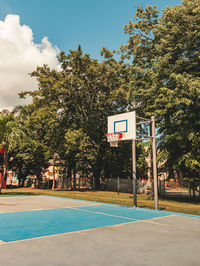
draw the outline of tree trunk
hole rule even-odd
[[[93,174],[90,178],[90,187],[93,191],[94,187],[94,176]]]
[[[64,189],[65,187],[67,177],[66,172],[66,167],[64,167],[62,174],[62,178],[61,187],[59,188]]]
[[[67,177],[66,182],[67,180],[66,184],[66,188],[70,187],[72,190],[72,170],[70,166],[67,168]]]
[[[192,185],[192,189],[193,195],[192,195],[194,199],[196,197],[195,192],[195,185],[193,180]]]
[[[76,190],[76,169],[74,167],[73,172],[73,189]]]
[[[179,186],[182,187],[183,175],[183,173],[179,171],[177,171],[177,177]]]
[[[20,168],[19,170],[18,183],[18,187],[21,187],[21,180],[22,172]]]
[[[96,169],[94,171],[94,189],[97,190],[100,188],[100,177],[101,169],[99,165],[97,165]]]
[[[188,184],[188,186],[189,198],[191,198],[191,181],[189,179]]]
[[[79,176],[78,189],[79,190],[80,190],[81,180],[80,174]]]
[[[7,149],[4,153],[4,170],[3,175],[0,186],[0,193],[1,195],[1,191],[3,186],[4,181],[7,180],[8,166],[8,156]]]
[[[7,171],[6,173],[5,168],[3,174],[3,175],[0,186],[0,195],[1,193],[1,192],[4,182],[7,178]]]
[[[40,175],[38,174],[36,174],[35,187],[35,188],[39,188]]]
[[[55,188],[55,160],[53,160],[53,179],[52,190],[56,189]]]
[[[24,187],[24,185],[26,178],[27,174],[23,174],[22,177],[22,182],[21,187]]]

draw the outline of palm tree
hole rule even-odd
[[[0,186],[0,193],[1,195],[1,191],[4,181],[7,177],[8,168],[8,153],[11,148],[18,142],[19,142],[23,134],[23,130],[22,123],[16,118],[15,118],[13,114],[6,114],[6,115],[1,113],[0,116],[0,149],[3,154],[4,158],[3,157],[4,165],[4,171]]]

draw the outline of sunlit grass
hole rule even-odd
[[[133,206],[133,199],[132,194],[124,193],[119,194],[115,192],[101,191],[57,191],[59,190],[54,191],[45,189],[18,188],[20,189],[10,189],[2,190],[2,196],[15,196],[38,195],[44,195],[61,197],[91,201],[116,204],[128,206]],[[162,210],[176,212],[200,215],[200,201],[188,202],[188,200],[181,200],[179,199],[175,200],[163,199],[159,199],[159,209]],[[154,199],[149,195],[137,194],[138,207],[149,208],[154,208]]]

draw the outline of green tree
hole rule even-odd
[[[31,175],[35,175],[36,177],[36,187],[38,187],[41,179],[41,173],[48,168],[49,164],[48,160],[46,157],[46,147],[40,142],[31,138],[31,136],[25,136],[21,141],[21,143],[17,145],[12,153],[13,158],[11,166],[17,173],[19,177],[19,185],[23,186],[24,184],[25,179],[29,174]],[[21,183],[22,180],[22,184]]]
[[[111,58],[100,63],[96,60],[92,59],[86,53],[84,56],[80,47],[75,51],[70,51],[70,54],[66,55],[61,53],[59,60],[61,62],[65,79],[66,88],[68,88],[64,101],[69,108],[68,111],[68,116],[71,120],[74,128],[79,128],[86,134],[91,146],[91,153],[93,153],[95,158],[91,166],[93,174],[95,188],[99,187],[100,176],[102,172],[106,153],[108,147],[105,136],[106,130],[107,116],[115,113],[124,112],[127,106],[126,88],[125,81],[128,77],[126,70],[127,68],[123,62],[118,62]]]
[[[25,106],[17,106],[14,110],[15,117],[23,123],[24,133],[25,133],[19,144],[18,142],[11,153],[13,158],[11,167],[12,166],[18,174],[19,178],[19,185],[23,186],[25,179],[28,174],[36,175],[36,186],[38,186],[41,178],[41,172],[48,168],[49,164],[50,155],[51,147],[51,143],[49,140],[49,145],[46,145],[48,141],[46,137],[44,140],[44,133],[49,124],[47,124],[48,117],[51,123],[50,116],[48,112],[45,108],[41,107],[36,116],[35,109],[35,104],[30,104]]]
[[[200,45],[200,0],[185,0],[182,5],[178,5],[174,7],[167,7],[163,12],[162,16],[158,20],[158,12],[155,7],[148,6],[144,9],[138,6],[134,22],[130,21],[125,27],[125,32],[130,35],[129,40],[127,45],[121,47],[122,56],[127,58],[132,58],[132,76],[130,98],[132,101],[137,102],[142,112],[148,115],[155,114],[157,119],[158,131],[160,138],[159,147],[161,151],[165,151],[166,160],[166,165],[171,172],[175,170],[187,177],[200,178],[200,123],[199,119],[200,109],[200,77],[199,79],[200,65],[199,53]]]
[[[13,114],[5,114],[7,115],[1,114],[0,119],[0,147],[3,148],[4,148],[4,172],[2,180],[0,186],[0,194],[4,180],[6,180],[9,167],[9,158],[8,154],[16,144],[18,142],[20,142],[20,140],[23,134],[23,127],[21,123],[15,118]]]
[[[129,64],[122,60],[118,61],[113,58],[113,54],[105,48],[102,49],[102,54],[106,58],[101,63],[93,59],[87,54],[83,54],[80,45],[76,51],[70,51],[68,55],[63,52],[59,55],[59,60],[61,68],[60,71],[52,70],[47,66],[39,67],[31,75],[37,78],[38,82],[38,89],[32,92],[22,92],[20,97],[24,97],[28,94],[32,96],[33,102],[29,107],[24,114],[27,120],[26,123],[32,139],[37,140],[46,147],[46,158],[53,159],[55,152],[58,156],[60,161],[64,162],[64,166],[63,173],[69,173],[65,177],[71,179],[72,171],[74,174],[78,171],[80,174],[90,176],[95,189],[99,188],[100,180],[100,176],[104,177],[115,176],[127,177],[131,175],[131,153],[127,143],[121,146],[118,151],[111,151],[105,135],[107,130],[107,116],[110,115],[135,109],[130,103],[128,96],[130,88],[131,69]],[[108,170],[109,166],[113,169],[112,173]],[[140,162],[139,167],[145,165]],[[108,166],[108,159],[111,163]]]
[[[67,159],[69,168],[73,169],[74,179],[74,189],[76,189],[76,175],[77,171],[81,176],[91,176],[91,173],[94,165],[96,161],[96,153],[97,151],[94,144],[92,142],[90,138],[81,129],[76,130],[72,130],[70,129],[66,132],[65,137],[66,143],[65,143]]]
[[[80,45],[77,50],[71,51],[67,56],[63,51],[58,58],[61,65],[61,71],[50,70],[48,66],[39,67],[31,74],[38,79],[38,89],[33,92],[23,92],[20,97],[25,97],[27,93],[33,97],[32,111],[29,117],[30,127],[35,134],[36,138],[45,144],[48,149],[51,157],[55,153],[55,149],[58,154],[60,159],[65,160],[69,167],[69,157],[64,148],[70,149],[72,146],[73,153],[77,160],[77,165],[83,168],[82,159],[80,149],[75,151],[79,154],[74,154],[73,144],[70,146],[69,142],[66,143],[65,136],[67,132],[82,132],[83,139],[85,143],[81,140],[81,147],[91,154],[90,167],[94,176],[95,183],[95,187],[98,187],[107,145],[105,136],[106,128],[107,115],[122,112],[127,108],[126,84],[125,80],[129,78],[126,74],[126,65],[113,59],[106,60],[100,63],[96,60],[90,58],[89,54],[83,54]],[[85,158],[86,152],[83,152],[86,163],[88,165],[89,155]],[[71,167],[75,167],[71,159]]]

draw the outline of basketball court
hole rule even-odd
[[[21,197],[0,197],[0,252],[2,265],[10,266],[11,265],[57,265],[199,265],[200,225],[200,216],[179,214],[168,212],[131,207],[62,198],[43,196],[25,196]]]

